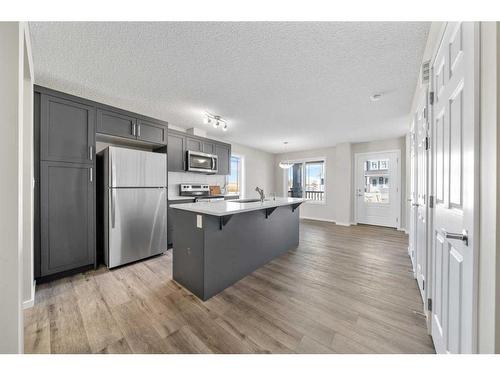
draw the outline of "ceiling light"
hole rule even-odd
[[[228,130],[228,126],[226,121],[221,118],[221,116],[215,115],[213,115],[207,112],[204,116],[203,121],[204,124],[212,124],[213,127],[217,129],[218,128],[222,125],[222,129],[223,131],[227,131]]]
[[[284,160],[286,161],[280,161],[279,163],[279,167],[283,169],[288,169],[292,167],[294,163],[290,161]],[[286,142],[283,142],[284,146],[284,152],[286,155],[287,149],[288,142],[284,141]]]
[[[374,101],[378,101],[382,98],[382,94],[378,93],[376,93],[370,96],[370,100],[376,102]]]

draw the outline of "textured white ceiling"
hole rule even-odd
[[[195,127],[205,128],[210,135],[273,152],[283,152],[282,141],[289,141],[289,151],[330,146],[346,141],[357,142],[401,136],[407,128],[408,113],[418,74],[429,27],[429,23],[295,22],[288,23],[276,22],[225,22],[91,23],[87,22],[53,23],[30,23],[31,29],[36,83],[169,121],[173,125],[186,128]],[[226,134],[202,124],[202,116],[205,110],[228,119],[230,129]],[[370,102],[370,94],[384,92],[383,100]]]

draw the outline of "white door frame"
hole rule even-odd
[[[357,225],[359,222],[358,217],[357,188],[358,178],[357,173],[357,169],[358,161],[360,157],[365,157],[371,155],[375,155],[387,153],[397,153],[397,159],[396,176],[395,180],[397,183],[396,187],[397,191],[396,198],[396,202],[398,210],[398,214],[397,229],[400,230],[401,228],[401,187],[401,149],[389,149],[389,150],[355,153],[354,156],[354,174],[353,172],[354,180],[354,187],[353,191],[354,199],[354,220]]]
[[[474,103],[474,192],[473,236],[472,247],[474,256],[473,261],[473,308],[471,333],[471,341],[472,353],[477,353],[478,347],[478,303],[479,245],[479,173],[479,155],[480,139],[479,135],[480,111],[480,22],[474,22],[474,83],[473,87]],[[436,147],[432,136],[434,133],[434,106],[430,104],[429,110],[432,119],[429,126],[429,133],[431,137],[430,167],[429,169],[430,179],[429,194],[435,201],[436,191],[435,170],[434,166]],[[431,251],[428,254],[428,297],[433,298],[433,275],[435,248],[432,239],[433,236],[428,236],[429,240],[428,247]],[[448,23],[445,23],[440,31],[439,42],[435,47],[432,55],[431,64],[431,77],[434,77],[433,67],[436,61],[439,48],[443,42],[444,36]],[[433,206],[430,208],[428,232],[432,234],[436,211]],[[435,92],[433,79],[431,79],[431,92]],[[431,335],[432,333],[432,323],[429,321],[428,328]],[[432,320],[432,311],[428,311],[428,315]]]
[[[431,255],[429,244],[433,242],[429,238],[429,234],[432,229],[429,225],[430,217],[429,200],[430,192],[429,179],[431,178],[430,157],[431,152],[429,147],[423,150],[425,157],[424,165],[421,165],[418,155],[419,149],[418,136],[420,129],[417,129],[419,112],[423,110],[422,116],[423,120],[426,124],[426,131],[423,137],[430,141],[430,130],[431,124],[428,97],[429,87],[426,87],[420,94],[415,114],[415,138],[414,143],[416,155],[415,162],[417,168],[414,168],[415,178],[416,183],[415,190],[417,194],[414,198],[416,203],[415,210],[416,217],[415,222],[414,235],[416,239],[415,258],[415,263],[416,267],[414,271],[421,294],[425,313],[427,314],[427,308],[426,303],[429,296],[429,284],[428,280],[429,268],[429,258]],[[418,260],[422,258],[422,253],[425,253],[425,261],[421,265],[423,269],[422,275],[423,279],[422,286],[422,290],[418,278]],[[425,167],[425,185],[421,185],[419,169]],[[422,214],[426,226],[419,226],[419,215]],[[419,228],[423,228],[425,232],[423,242],[419,235]],[[421,188],[423,188],[423,197],[418,195],[422,193]]]
[[[417,165],[415,152],[416,148],[416,138],[415,134],[416,122],[416,114],[413,112],[413,118],[409,134],[409,141],[406,146],[409,149],[410,167],[406,173],[410,175],[409,184],[406,189],[410,193],[407,197],[408,212],[409,212],[407,225],[409,238],[408,252],[412,265],[414,278],[416,278],[416,267],[415,263],[416,245],[416,229],[417,211],[415,206],[412,206],[416,200],[416,170],[415,166]]]

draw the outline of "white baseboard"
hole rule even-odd
[[[22,302],[22,307],[23,309],[27,309],[32,307],[34,306],[35,296],[36,282],[34,279],[32,287],[30,299],[27,300]]]
[[[335,223],[335,221],[333,220],[318,218],[309,217],[305,217],[301,216],[300,219],[302,219],[318,221],[328,222]]]
[[[328,219],[319,218],[309,217],[300,217],[300,219],[304,219],[309,220],[319,221],[333,223],[340,226],[346,226],[357,225],[354,223],[347,223],[339,222],[334,220]]]
[[[353,225],[350,223],[336,222],[335,221],[336,225],[343,226],[349,226]]]

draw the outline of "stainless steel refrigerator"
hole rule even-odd
[[[103,160],[104,200],[104,260],[106,265],[111,268],[152,256],[167,251],[167,155],[163,154],[111,146],[102,151]]]

